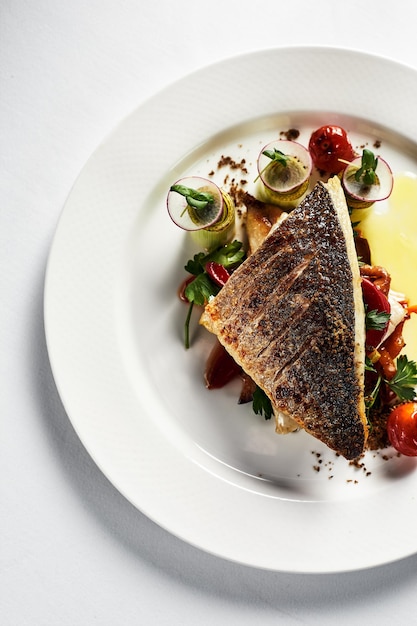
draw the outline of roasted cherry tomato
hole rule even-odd
[[[392,410],[388,418],[387,425],[387,432],[390,443],[400,453],[407,456],[417,456],[417,401],[411,401],[399,405]]]
[[[321,127],[312,133],[309,143],[309,150],[314,164],[318,169],[331,174],[337,174],[346,167],[346,163],[341,162],[340,159],[351,162],[355,156],[354,151],[345,130],[338,126],[325,125]]]
[[[362,289],[363,299],[368,311],[376,311],[379,313],[385,313],[389,314],[391,310],[390,304],[387,298],[369,279],[362,277]],[[381,341],[386,331],[389,322],[387,321],[383,329],[366,329],[366,339],[365,341],[367,349],[373,349],[377,347]]]

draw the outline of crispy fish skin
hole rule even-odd
[[[358,266],[349,215],[339,181],[333,178],[328,185],[319,182],[309,195],[265,240],[263,244],[235,271],[216,297],[206,307],[200,322],[209,330],[214,333],[239,364],[268,395],[275,411],[279,411],[289,416],[308,432],[347,459],[355,459],[363,452],[368,434],[363,395],[364,355],[364,315]]]

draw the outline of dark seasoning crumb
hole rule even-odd
[[[375,139],[372,146],[374,149],[378,149],[381,147],[382,143],[383,142],[379,139]],[[366,148],[369,144],[370,143],[366,142],[365,143],[358,146],[356,148],[362,150]]]
[[[290,128],[289,130],[280,132],[280,136],[285,136],[286,139],[290,141],[295,141],[293,140],[299,139],[298,138],[300,134],[299,130],[294,128]]]
[[[322,457],[322,453],[314,451],[311,451],[311,454],[315,456],[318,462],[313,466],[313,471],[319,472],[323,469],[326,468],[329,473],[328,478],[330,481],[334,476],[333,472],[334,466],[334,462],[331,460],[327,460],[325,461]]]
[[[231,171],[239,172],[242,174],[248,174],[249,172],[247,166],[248,165],[244,157],[239,162],[229,155],[221,155],[221,157],[218,161],[217,166],[217,170],[227,167],[229,171],[225,175],[223,181],[223,185],[228,187],[228,191],[233,200],[238,212],[238,216],[242,214],[241,207],[242,209],[243,204],[242,200],[245,194],[244,188],[248,182],[245,178],[241,178],[238,176],[231,176]],[[215,173],[212,169],[209,173],[210,177],[214,176]],[[238,144],[238,148],[242,148],[242,144]]]
[[[321,453],[312,450],[311,454],[316,457],[317,461],[311,468],[316,472],[320,472],[322,468],[327,468],[328,472],[332,472],[334,468],[334,462],[330,460],[324,461]],[[370,477],[373,473],[366,467],[365,458],[366,453],[364,453],[356,459],[349,461],[349,466],[362,473],[366,477]],[[400,458],[401,454],[398,452],[387,453],[383,450],[373,450],[373,457],[374,459],[378,457],[385,461],[389,461],[394,458]],[[358,478],[346,479],[346,482],[350,484],[359,484]],[[335,474],[329,474],[328,478],[329,480],[333,478]],[[340,455],[335,452],[335,456],[337,459]],[[368,454],[372,451],[368,450]]]
[[[227,166],[231,168],[232,170],[237,169],[241,170],[244,173],[248,173],[248,171],[246,167],[246,161],[243,157],[240,162],[235,161],[232,157],[222,155],[219,161],[218,162],[218,166],[219,170],[222,167]]]

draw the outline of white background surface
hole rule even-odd
[[[223,561],[183,543],[151,522],[121,497],[91,461],[74,432],[59,399],[49,367],[43,328],[43,281],[48,252],[64,201],[77,175],[94,149],[122,118],[155,92],[190,72],[227,57],[264,48],[291,45],[333,45],[377,53],[417,67],[415,36],[417,6],[413,0],[403,0],[396,4],[374,0],[337,3],[332,0],[248,3],[214,0],[204,6],[190,0],[143,2],[130,0],[16,1],[3,0],[0,5],[0,121],[1,301],[0,312],[1,343],[0,512],[0,622],[8,626],[42,625],[221,624],[349,624],[362,619],[371,624],[414,623],[417,557],[372,570],[336,575],[291,575],[259,571]],[[270,532],[272,542],[281,539],[267,524],[256,532]],[[244,77],[236,77],[236,97]],[[401,533],[401,519],[392,533]],[[318,69],[317,80],[328,80]]]

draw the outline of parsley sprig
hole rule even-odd
[[[390,319],[391,315],[390,313],[383,312],[379,312],[376,310],[367,310],[365,317],[365,325],[366,329],[381,330],[381,331],[385,329]]]
[[[263,390],[257,385],[253,394],[252,404],[253,410],[255,414],[263,415],[266,421],[267,420],[271,419],[273,413],[272,404],[269,398]]]
[[[367,396],[365,401],[368,412],[375,403],[380,389],[383,382],[394,392],[400,401],[410,401],[417,398],[417,393],[416,389],[417,383],[417,362],[408,359],[406,355],[402,355],[398,357],[396,364],[397,370],[393,378],[389,380],[385,379],[381,374],[378,374],[372,391]],[[367,357],[365,364],[365,369],[374,373],[378,372]]]
[[[191,317],[194,305],[203,306],[214,296],[219,292],[220,288],[210,277],[206,271],[205,266],[211,261],[218,263],[228,270],[234,269],[243,262],[245,256],[245,252],[240,241],[234,240],[234,241],[216,249],[208,253],[202,252],[197,253],[193,258],[189,260],[185,266],[185,270],[196,277],[187,286],[185,290],[185,295],[189,303],[189,308],[185,323],[184,334],[184,340],[185,346],[188,350],[190,344],[189,330]]]
[[[189,260],[185,266],[186,271],[196,276],[205,271],[205,267],[208,262],[213,261],[218,263],[228,269],[233,269],[239,265],[244,260],[245,252],[240,241],[234,240],[234,241],[216,249],[208,253],[202,252],[194,255],[193,259]]]
[[[408,401],[416,399],[417,371],[417,363],[414,361],[409,361],[406,355],[400,355],[397,360],[397,371],[394,377],[389,381],[387,381],[390,388],[402,401]]]

